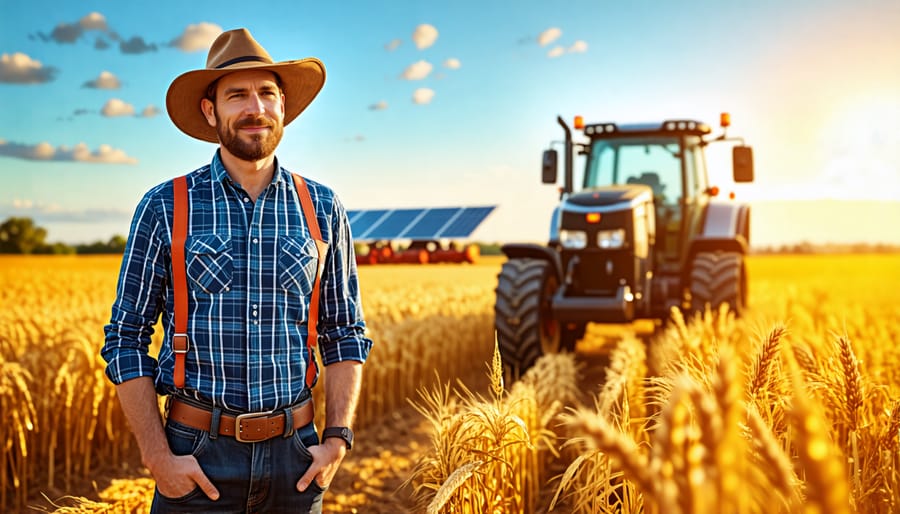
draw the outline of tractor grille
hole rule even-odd
[[[574,277],[572,292],[577,294],[611,296],[615,294],[623,279],[633,287],[634,267],[634,257],[629,251],[582,251],[580,252],[567,252],[563,254],[564,266],[568,266],[568,261],[575,255],[579,255],[579,265]]]

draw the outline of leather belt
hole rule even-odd
[[[313,421],[314,417],[314,402],[308,400],[290,409],[292,420],[289,431],[285,419],[286,409],[274,411],[241,414],[237,416],[222,413],[220,417],[218,434],[233,437],[242,442],[261,442],[277,436],[290,436],[294,429],[302,427]],[[168,419],[199,430],[210,431],[212,418],[212,411],[194,406],[173,397],[169,408]]]

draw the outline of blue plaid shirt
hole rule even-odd
[[[137,206],[123,260],[110,322],[105,328],[106,341],[101,353],[108,364],[105,372],[114,384],[143,376],[153,376],[158,393],[187,395],[225,409],[247,412],[281,409],[308,396],[305,378],[309,357],[306,344],[308,308],[318,262],[316,247],[309,234],[290,172],[276,165],[273,180],[253,203],[246,192],[229,177],[217,153],[210,164],[187,175],[189,206],[188,234],[185,250],[188,291],[188,333],[191,341],[185,361],[185,388],[177,391],[173,383],[174,356],[170,342],[174,330],[171,249],[173,188],[171,180],[150,190]],[[329,245],[320,291],[319,343],[325,365],[345,360],[365,361],[373,343],[366,336],[352,241],[345,209],[331,189],[307,179],[323,238]],[[153,326],[161,314],[166,335],[157,360],[148,354]]]

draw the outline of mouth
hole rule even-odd
[[[263,132],[272,128],[269,125],[253,126],[247,126],[239,127],[239,130],[248,133],[254,134]]]
[[[257,134],[272,129],[272,125],[264,119],[246,119],[236,124],[236,129],[249,134]]]

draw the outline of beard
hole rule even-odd
[[[230,126],[222,122],[216,110],[216,129],[220,143],[233,155],[241,160],[253,162],[266,158],[273,154],[283,136],[283,124],[277,120],[273,120],[263,116],[240,119]],[[263,133],[251,135],[249,140],[242,139],[238,132],[242,127],[269,127],[269,131]]]

